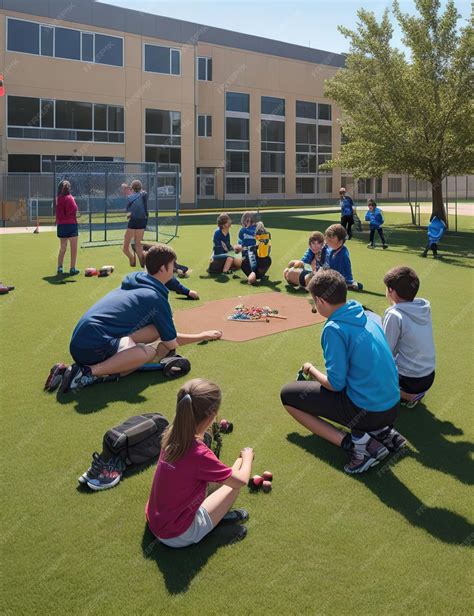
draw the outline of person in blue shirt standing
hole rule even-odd
[[[135,252],[138,257],[142,268],[144,264],[144,255],[142,245],[143,236],[147,226],[148,220],[148,194],[142,188],[142,183],[138,180],[133,180],[128,191],[126,183],[122,185],[122,190],[127,199],[127,211],[128,225],[125,234],[122,250],[129,260],[130,266],[135,268],[136,262]],[[129,249],[133,240],[134,248],[133,252]]]
[[[339,191],[340,202],[341,210],[341,225],[346,229],[347,233],[348,239],[352,239],[352,233],[351,229],[354,224],[354,206],[352,198],[346,194],[346,189],[342,186]]]
[[[375,232],[377,231],[382,241],[382,246],[384,250],[388,248],[385,238],[382,226],[384,224],[384,220],[382,210],[378,208],[376,203],[374,199],[368,199],[368,210],[365,216],[365,220],[369,222],[370,232],[370,241],[367,247],[373,249],[375,248],[375,241],[374,243]]]
[[[70,344],[70,351],[75,363],[68,367],[63,364],[54,364],[44,388],[53,391],[61,381],[61,392],[66,393],[95,383],[118,379],[135,371],[143,365],[156,359],[160,360],[183,344],[219,339],[223,334],[216,330],[205,331],[197,334],[181,334],[176,332],[168,297],[168,290],[165,285],[173,276],[173,269],[177,255],[171,247],[157,243],[145,255],[146,270],[130,274],[124,278],[120,287],[109,293],[90,308],[80,319],[73,332]]]
[[[428,226],[428,243],[425,249],[422,254],[423,257],[427,257],[429,249],[431,249],[433,253],[433,256],[435,259],[439,258],[437,250],[438,244],[441,240],[444,234],[446,229],[446,225],[444,221],[435,215],[433,213],[430,218],[430,222]]]
[[[292,417],[310,431],[347,451],[350,455],[350,460],[343,469],[351,474],[364,472],[387,456],[405,446],[407,440],[393,428],[398,412],[400,399],[397,369],[390,349],[380,326],[367,317],[361,304],[353,300],[346,301],[347,287],[344,279],[338,272],[331,270],[321,270],[311,280],[308,287],[318,312],[327,319],[321,337],[326,373],[322,372],[310,363],[303,364],[303,372],[308,380],[292,382],[283,387],[280,395],[282,403]],[[333,426],[331,422],[346,426],[350,431],[343,431]]]

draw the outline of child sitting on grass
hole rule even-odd
[[[393,427],[399,409],[399,394],[397,370],[390,350],[381,328],[365,315],[363,307],[355,300],[347,301],[347,286],[341,274],[332,270],[322,270],[315,275],[308,286],[317,310],[327,320],[322,332],[321,341],[327,375],[308,363],[303,364],[303,372],[313,380],[292,382],[281,390],[281,400],[286,409],[299,423],[312,432],[349,452],[351,457],[344,469],[348,474],[361,473],[375,465],[392,451],[399,451],[407,442]],[[328,422],[333,422],[350,428],[350,433],[339,430]]]
[[[209,273],[218,273],[229,274],[241,268],[242,259],[235,253],[230,238],[230,228],[232,224],[232,220],[228,214],[224,213],[218,216],[217,221],[218,228],[215,230],[213,238],[213,251],[210,264],[208,270]]]
[[[333,269],[339,272],[344,278],[349,289],[357,291],[363,289],[362,283],[356,282],[353,278],[350,258],[348,249],[345,245],[345,241],[347,236],[346,231],[342,225],[338,224],[333,224],[325,230],[325,239],[328,249],[323,267],[326,269]]]
[[[318,231],[310,234],[308,242],[309,246],[301,260],[293,260],[288,263],[288,267],[284,270],[283,274],[285,279],[290,285],[306,289],[309,282],[316,272],[324,265],[328,248],[325,244],[325,240],[324,235]]]
[[[383,280],[386,287],[386,295],[391,305],[385,312],[383,319],[383,329],[397,366],[399,377],[400,395],[402,402],[409,408],[413,408],[425,394],[432,385],[435,377],[435,352],[432,328],[431,309],[429,301],[421,298],[416,298],[420,283],[418,276],[413,269],[405,266],[397,266],[386,273]]]
[[[230,510],[242,488],[248,484],[254,455],[251,447],[245,447],[231,468],[223,464],[203,442],[204,434],[215,420],[221,401],[221,391],[217,385],[204,379],[198,378],[189,381],[182,386],[177,395],[176,417],[163,435],[161,452],[145,511],[149,529],[163,544],[173,548],[183,548],[199,542],[221,522],[240,522],[248,519],[248,513],[243,509]],[[212,482],[225,484],[206,498],[207,484]],[[246,526],[240,526],[236,539],[243,539],[247,531]]]
[[[262,221],[256,222],[257,212],[246,212],[242,217],[242,227],[239,233],[239,243],[236,247],[237,252],[241,251],[243,255],[242,270],[247,277],[248,284],[253,285],[257,280],[261,280],[267,272],[272,262],[270,257],[271,247],[271,235],[265,228]]]
[[[381,209],[377,207],[375,200],[369,198],[368,203],[368,210],[365,216],[365,220],[369,222],[370,232],[370,241],[367,247],[372,249],[375,248],[375,241],[374,243],[375,232],[377,231],[382,241],[382,246],[384,250],[388,248],[388,245],[386,243],[384,234],[382,226],[384,222],[383,214]]]
[[[443,236],[446,229],[446,225],[444,221],[435,215],[432,214],[430,218],[430,223],[429,223],[427,232],[428,234],[428,242],[426,247],[422,254],[423,257],[427,257],[429,249],[431,249],[433,253],[433,257],[437,259],[439,258],[437,250],[438,244],[441,240]]]

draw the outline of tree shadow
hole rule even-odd
[[[235,524],[224,526],[219,525],[197,544],[185,548],[177,549],[168,547],[161,543],[150,531],[146,523],[142,540],[143,557],[154,561],[162,574],[168,592],[173,596],[187,592],[193,580],[205,566],[207,562],[218,549],[230,545],[235,542],[239,526]]]
[[[66,274],[56,274],[56,275],[44,277],[41,279],[50,284],[55,285],[63,285],[69,283],[76,283],[77,276],[73,277],[69,274],[65,273]]]
[[[451,544],[471,546],[474,526],[465,518],[447,509],[433,506],[429,503],[424,503],[403,484],[392,471],[392,467],[404,457],[412,456],[411,451],[402,451],[395,454],[367,473],[353,476],[354,480],[361,482],[388,507],[396,511],[406,519],[412,525],[423,530],[439,540]],[[297,433],[290,433],[287,437],[288,441],[300,447],[332,467],[341,471],[347,454],[341,449],[313,435],[303,436]],[[441,491],[433,496],[433,500],[440,495]]]

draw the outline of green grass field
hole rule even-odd
[[[415,267],[421,279],[420,296],[431,299],[437,356],[437,378],[425,401],[412,411],[401,411],[397,427],[411,442],[406,456],[392,456],[361,478],[343,474],[344,453],[305,431],[284,412],[279,400],[280,387],[293,378],[304,360],[322,366],[319,325],[245,343],[216,342],[184,348],[193,365],[192,374],[219,382],[225,395],[220,415],[234,421],[234,433],[224,438],[222,461],[232,463],[243,445],[255,447],[255,471],[272,470],[275,477],[272,494],[251,494],[244,488],[237,503],[249,509],[248,536],[243,542],[226,546],[227,534],[217,531],[198,545],[177,552],[156,544],[145,528],[144,510],[154,471],[152,466],[124,477],[118,487],[98,494],[77,490],[77,477],[88,467],[92,451],[100,449],[103,432],[132,414],[157,410],[172,418],[179,381],[164,381],[159,374],[135,374],[114,384],[100,385],[60,398],[41,391],[51,364],[69,360],[68,347],[71,332],[81,313],[118,284],[129,268],[118,246],[80,250],[79,269],[113,263],[117,271],[109,278],[56,278],[57,240],[54,233],[0,236],[1,281],[17,288],[0,299],[2,353],[1,358],[3,535],[3,613],[8,614],[293,614],[468,614],[471,595],[472,502],[468,488],[472,482],[473,280],[471,269],[474,218],[459,218],[459,234],[447,233],[441,246],[442,260],[422,259],[419,253],[427,234],[410,226],[408,215],[386,213],[387,252],[366,250],[367,232],[349,242],[354,274],[365,286],[365,293],[351,295],[381,314],[386,307],[382,277],[389,268],[400,263]],[[195,270],[188,284],[200,292],[203,301],[248,293],[242,279],[210,279],[206,273],[214,215],[185,218],[174,245],[180,260]],[[268,214],[264,221],[273,234],[273,264],[268,282],[250,292],[286,291],[281,272],[287,261],[304,253],[308,233],[336,221],[336,215]],[[172,296],[174,310],[197,305]]]

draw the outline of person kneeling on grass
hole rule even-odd
[[[231,468],[223,464],[203,442],[204,434],[216,419],[221,401],[221,390],[216,384],[200,378],[187,381],[177,394],[176,416],[163,435],[161,452],[145,511],[149,529],[163,544],[173,548],[182,548],[199,542],[221,522],[240,522],[248,519],[248,512],[242,509],[230,510],[240,491],[249,481],[254,453],[250,447],[245,447]],[[225,484],[206,498],[206,489],[209,482]],[[247,531],[242,525],[235,539],[243,539]]]
[[[381,328],[372,320],[367,318],[361,305],[354,300],[346,301],[347,288],[343,276],[336,271],[326,270],[316,274],[308,285],[318,312],[328,319],[322,331],[321,340],[327,375],[318,370],[310,363],[304,363],[303,371],[312,380],[295,382],[285,385],[281,392],[281,400],[287,411],[302,425],[312,432],[349,452],[351,457],[344,470],[351,474],[364,472],[384,458],[392,451],[397,451],[406,445],[406,439],[393,428],[399,407],[399,391],[397,370],[390,350]],[[329,421],[351,428],[350,434],[334,427]]]
[[[208,273],[213,274],[230,274],[241,268],[242,261],[241,257],[234,252],[234,248],[231,243],[230,236],[230,228],[232,224],[232,220],[228,214],[224,213],[218,216],[217,221],[217,228],[214,233],[213,238],[213,251],[208,269]]]
[[[51,370],[45,385],[45,390],[52,391],[61,383],[61,391],[65,393],[71,390],[77,390],[94,383],[114,380],[127,375],[155,359],[160,360],[183,344],[219,339],[223,334],[216,330],[206,331],[196,334],[181,334],[176,332],[168,299],[168,291],[165,285],[172,278],[176,254],[168,245],[156,244],[145,255],[147,272],[138,272],[127,275],[119,288],[111,292],[101,299],[82,316],[73,333],[70,345],[70,351],[75,363],[68,367],[63,364],[56,364]]]
[[[345,245],[346,237],[346,231],[342,225],[338,224],[333,224],[326,229],[325,234],[325,239],[328,249],[323,266],[326,269],[333,269],[340,273],[345,279],[347,287],[352,290],[359,291],[363,290],[363,284],[355,281],[353,277],[350,257],[348,249]]]
[[[289,262],[283,273],[285,279],[290,285],[307,290],[307,285],[316,272],[324,265],[328,248],[325,244],[325,237],[321,232],[317,231],[310,234],[308,241],[308,248],[303,256],[301,260],[293,260]]]

